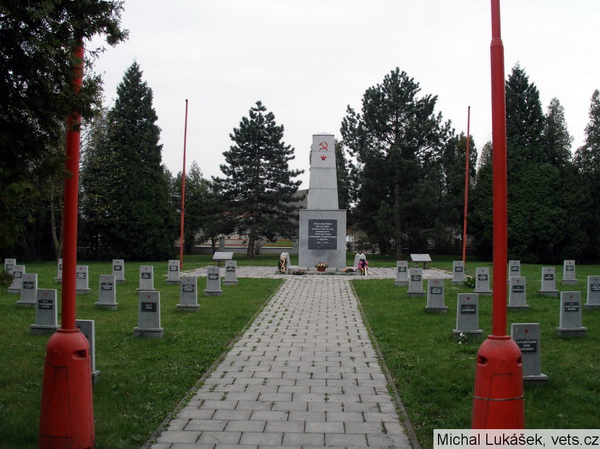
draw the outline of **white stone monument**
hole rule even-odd
[[[95,306],[100,309],[111,310],[117,310],[118,304],[116,301],[116,279],[115,275],[100,275],[99,280],[99,291],[98,302],[95,303]]]
[[[523,380],[526,382],[546,382],[549,377],[541,372],[541,335],[539,323],[513,323],[511,326],[511,337],[516,343],[521,350],[522,358],[522,366]]]
[[[13,270],[13,267],[17,264],[16,259],[12,258],[6,258],[4,261],[4,270],[10,274],[12,274]]]
[[[36,274],[24,273],[22,276],[22,287],[21,291],[20,300],[16,302],[18,306],[27,307],[35,307],[37,301],[38,279],[38,275]]]
[[[406,286],[409,284],[408,275],[408,261],[396,261],[396,273],[395,286]]]
[[[425,294],[423,283],[423,268],[409,268],[408,293],[407,291],[408,296],[424,296]]]
[[[509,310],[528,310],[529,306],[526,301],[526,278],[521,276],[511,276],[509,284],[509,297],[508,306],[507,306]]]
[[[57,320],[57,289],[37,289],[37,304],[35,310],[35,324],[30,325],[30,333],[33,335],[42,335],[53,334],[59,327]]]
[[[459,284],[465,282],[465,263],[462,261],[453,261],[453,272],[452,283],[455,284]]]
[[[600,276],[587,276],[587,300],[584,307],[587,309],[600,309]]]
[[[139,282],[139,286],[138,291],[150,291],[154,290],[154,273],[153,266],[149,265],[140,265]]]
[[[490,287],[490,282],[489,267],[476,267],[476,281],[475,292],[480,296],[488,296],[492,294],[492,291]]]
[[[134,337],[149,338],[162,338],[164,329],[161,325],[160,298],[160,292],[156,291],[139,291],[139,305],[138,326],[134,328]]]
[[[509,260],[508,265],[508,271],[507,282],[510,282],[510,278],[514,276],[521,276],[521,267],[520,260]]]
[[[180,284],[180,264],[179,260],[168,260],[168,271],[166,283],[170,285]]]
[[[180,302],[176,305],[177,309],[185,311],[195,312],[199,310],[198,300],[197,285],[197,277],[193,276],[181,276],[180,281]]]
[[[578,281],[576,277],[575,260],[564,260],[563,265],[563,278],[562,283],[566,285],[575,285]]]
[[[123,259],[113,259],[112,262],[112,273],[115,277],[117,283],[120,284],[125,283],[126,279],[125,280],[124,261]]]
[[[460,339],[462,334],[478,338],[482,336],[483,332],[479,327],[479,317],[478,294],[474,293],[461,293],[458,295],[456,321],[456,327],[453,331],[454,336],[458,339]]]
[[[587,328],[582,325],[582,314],[581,293],[578,291],[563,291],[560,295],[560,306],[559,325],[557,328],[557,332],[559,336],[584,337],[587,333]]]
[[[346,268],[346,210],[339,208],[338,199],[335,148],[334,136],[330,134],[315,134],[313,138],[310,155],[310,173],[307,209],[299,209],[299,266],[313,271],[317,262],[325,262],[331,270],[342,269]]]
[[[553,267],[543,267],[541,275],[541,288],[539,292],[541,295],[550,296],[558,296],[558,291],[556,287],[555,268]]]
[[[15,294],[20,294],[22,287],[22,277],[25,272],[25,265],[13,265],[12,270],[13,281],[11,285],[8,289],[8,293]]]
[[[63,266],[63,262],[62,258],[59,258],[57,262],[57,275],[55,278],[55,282],[60,283],[62,283]]]
[[[89,269],[87,265],[76,265],[76,294],[87,294],[91,292],[89,285]]]
[[[211,266],[213,267],[207,267],[207,273],[206,288],[204,291],[204,295],[209,296],[222,296],[221,280],[220,271],[220,267]]]
[[[233,260],[227,260],[225,263],[225,275],[223,281],[223,285],[228,286],[238,285],[237,272],[237,261]]]
[[[96,369],[95,348],[95,320],[88,320],[76,319],[76,327],[80,329],[81,333],[88,339],[90,359],[92,382],[95,385],[99,379],[100,371]]]
[[[440,313],[447,313],[448,308],[445,304],[445,289],[444,280],[440,278],[432,278],[428,280],[427,299],[427,303],[424,309],[429,312]]]

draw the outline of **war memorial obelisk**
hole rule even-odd
[[[328,266],[328,270],[344,269],[346,265],[346,209],[339,209],[334,136],[330,134],[314,134],[310,155],[310,173],[307,209],[299,209],[299,266],[314,269],[317,262],[325,262]]]

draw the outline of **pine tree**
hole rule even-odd
[[[288,163],[294,159],[294,149],[282,141],[284,126],[276,124],[274,114],[270,111],[259,101],[250,109],[248,117],[243,117],[238,128],[234,128],[230,137],[235,144],[223,153],[226,161],[220,168],[225,177],[216,179],[220,186],[221,193],[228,201],[228,212],[238,232],[248,236],[248,257],[255,257],[255,243],[262,237],[272,239],[279,235],[290,238],[295,231],[292,219],[297,211],[294,204],[298,200],[294,196],[301,182],[292,180],[303,171],[290,169]]]

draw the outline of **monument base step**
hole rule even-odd
[[[162,338],[164,330],[164,328],[143,328],[135,327],[133,335],[134,337],[145,338]]]

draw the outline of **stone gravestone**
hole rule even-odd
[[[423,283],[422,268],[418,268],[409,268],[408,296],[424,296],[425,292],[423,287]]]
[[[521,276],[521,271],[520,260],[509,260],[508,265],[508,273],[507,282],[511,283],[510,282],[510,278],[514,276]]]
[[[225,263],[225,276],[223,281],[223,285],[230,286],[234,285],[238,285],[237,274],[237,261],[233,260],[227,260]]]
[[[76,294],[87,294],[91,292],[89,285],[89,273],[87,265],[76,265]]]
[[[37,302],[35,310],[35,324],[30,325],[30,333],[33,335],[40,335],[53,334],[59,327],[57,317],[57,289],[37,289]]]
[[[408,277],[408,261],[396,261],[396,273],[395,286],[406,286],[409,284]]]
[[[16,259],[12,258],[6,258],[4,261],[4,270],[10,274],[12,274],[13,270],[13,267],[17,264]]]
[[[76,319],[76,327],[79,328],[83,335],[87,338],[89,345],[90,362],[91,366],[92,383],[96,384],[99,379],[100,371],[96,369],[95,350],[95,320],[88,320]]]
[[[479,318],[478,295],[477,293],[460,293],[458,296],[456,322],[456,327],[453,331],[454,336],[459,339],[464,335],[469,335],[478,338],[482,336],[483,332],[479,327]]]
[[[440,278],[433,278],[428,280],[427,297],[427,302],[425,310],[429,312],[442,313],[447,313],[448,308],[445,304],[445,291],[444,280]]]
[[[161,326],[160,299],[160,292],[156,291],[139,291],[139,311],[138,326],[134,328],[134,337],[147,338],[162,338],[164,329]]]
[[[299,266],[313,269],[318,262],[325,262],[331,270],[342,269],[346,267],[346,210],[339,209],[337,183],[335,148],[334,136],[329,134],[315,134],[313,138],[310,154],[310,172],[307,208],[299,210]]]
[[[563,265],[563,278],[562,283],[566,285],[575,285],[578,281],[576,277],[575,262],[574,260],[564,260]]]
[[[492,294],[492,291],[490,287],[490,282],[489,267],[476,267],[476,280],[475,293],[481,296],[487,296]]]
[[[587,309],[600,309],[600,276],[587,276],[587,299],[586,303],[584,307]]]
[[[207,277],[206,288],[204,291],[204,295],[209,296],[221,296],[222,294],[221,284],[220,267],[216,267],[207,267]]]
[[[560,296],[560,306],[559,327],[557,327],[557,333],[561,336],[565,336],[582,337],[586,336],[587,328],[582,326],[582,314],[581,293],[578,291],[563,291]]]
[[[100,275],[99,280],[99,291],[98,302],[95,303],[95,306],[100,309],[111,310],[117,310],[118,304],[116,301],[116,279],[115,275]]]
[[[193,276],[182,276],[180,279],[180,302],[176,306],[179,310],[195,312],[199,310],[198,300],[197,285],[197,277]]]
[[[139,286],[138,291],[150,291],[154,290],[154,277],[153,266],[149,265],[142,265],[140,267],[139,282]]]
[[[462,261],[453,261],[453,271],[452,283],[457,284],[465,282],[465,263]]]
[[[166,283],[172,285],[180,283],[180,264],[179,260],[168,260],[168,273]]]
[[[511,326],[511,337],[520,348],[522,356],[522,366],[523,380],[526,382],[544,382],[548,380],[548,376],[541,372],[541,336],[539,323],[513,323]]]
[[[112,273],[115,277],[117,283],[120,284],[125,283],[126,279],[125,280],[124,261],[123,259],[113,259],[112,262]]]
[[[20,300],[15,303],[19,306],[30,307],[35,307],[37,301],[38,279],[38,275],[34,274],[24,273],[22,276],[22,286]]]
[[[8,293],[15,294],[20,294],[22,287],[22,277],[25,272],[25,265],[13,265],[12,270],[13,281],[11,285],[8,290]]]
[[[55,282],[59,283],[63,282],[62,281],[63,263],[62,258],[59,258],[57,262],[57,275],[55,278]]]
[[[509,295],[508,310],[528,310],[529,306],[526,302],[526,278],[521,276],[511,276],[509,286]]]
[[[543,267],[541,275],[541,288],[539,292],[541,295],[550,296],[558,296],[558,290],[556,289],[555,268],[553,267]]]

